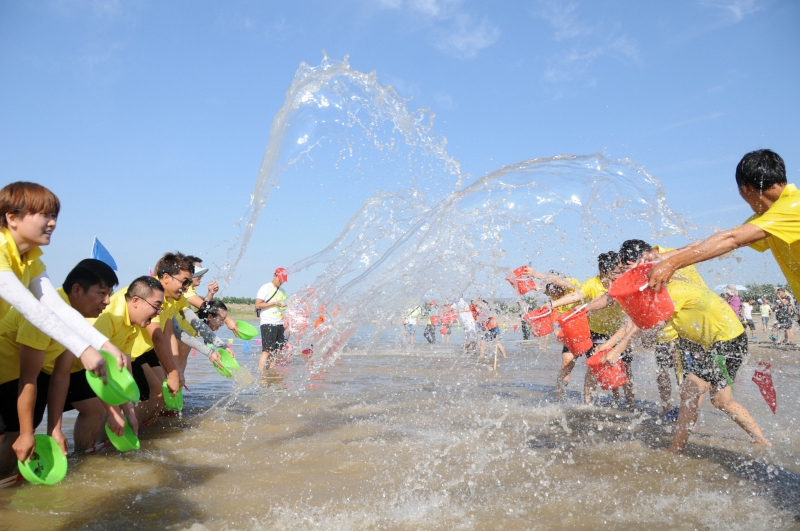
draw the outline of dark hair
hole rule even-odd
[[[199,318],[205,321],[209,315],[217,316],[221,310],[227,311],[226,305],[220,300],[213,299],[209,301],[204,301],[198,310],[197,314]]]
[[[748,185],[761,192],[769,189],[776,184],[787,184],[785,165],[783,159],[776,153],[767,149],[763,149],[747,153],[741,160],[737,166],[735,176],[738,188]]]
[[[163,293],[164,289],[159,280],[149,276],[145,275],[137,278],[130,284],[125,295],[126,300],[130,300],[134,297],[138,297],[144,299],[152,295],[153,291],[159,291]]]
[[[620,261],[617,253],[613,251],[608,251],[610,252],[600,254],[598,257],[598,265],[599,271],[601,275],[605,275],[611,272],[618,266]]]
[[[556,284],[552,283],[547,283],[545,286],[545,293],[549,296],[559,298],[566,293],[566,289]],[[561,277],[563,275],[559,272],[554,270],[550,270],[549,274],[553,276],[557,276]]]
[[[645,252],[652,250],[652,246],[642,240],[633,239],[623,242],[619,252],[619,259],[620,263],[624,264],[637,262]]]
[[[119,282],[116,274],[111,267],[102,261],[89,258],[91,259],[85,259],[78,263],[68,274],[62,285],[65,293],[69,294],[75,284],[78,284],[84,292],[88,291],[91,286],[96,285],[102,288],[109,288],[113,289]]]
[[[202,264],[202,259],[196,256],[192,255],[188,255],[185,257],[193,263],[193,264],[198,263]]]
[[[177,275],[181,272],[179,271],[187,270],[192,274],[194,274],[194,264],[189,257],[179,252],[173,253],[166,253],[159,260],[156,265],[156,276],[160,279],[165,273],[172,276]]]
[[[56,195],[44,186],[35,183],[22,181],[8,184],[0,190],[0,227],[7,227],[6,214],[13,214],[20,216],[39,213],[57,216],[60,210],[60,202]]]

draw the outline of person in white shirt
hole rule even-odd
[[[258,290],[256,298],[256,308],[259,312],[261,323],[260,328],[262,340],[262,353],[258,363],[259,371],[263,372],[269,363],[269,369],[274,367],[276,354],[285,346],[283,314],[286,308],[286,294],[280,287],[288,278],[288,272],[283,268],[277,268],[274,273],[273,280],[269,283],[265,284]]]
[[[464,345],[465,350],[476,350],[477,334],[476,322],[469,305],[463,298],[460,298],[453,308],[458,314],[460,323],[464,329],[465,334]]]
[[[755,326],[752,317],[753,305],[755,301],[751,300],[746,302],[742,302],[741,307],[741,316],[743,320],[746,327],[750,329],[750,333],[751,339],[757,339],[757,336],[754,336]]]

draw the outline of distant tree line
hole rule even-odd
[[[255,305],[255,298],[225,296],[219,298],[223,303],[240,304],[250,304]]]
[[[777,288],[782,288],[789,293],[791,293],[787,285],[783,284],[760,284],[750,283],[746,285],[747,289],[739,291],[740,300],[747,301],[752,300],[765,299],[771,303],[777,299],[776,292]]]

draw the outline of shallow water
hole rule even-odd
[[[416,346],[399,345],[391,329],[376,346],[363,340],[373,331],[363,330],[331,367],[312,367],[302,359],[291,359],[259,383],[242,374],[237,382],[221,379],[201,356],[190,361],[186,410],[181,418],[163,418],[143,431],[141,451],[124,455],[108,449],[100,455],[71,458],[69,476],[55,487],[23,486],[0,490],[0,520],[7,529],[453,529],[654,529],[800,529],[800,428],[796,420],[800,382],[797,351],[755,347],[737,380],[736,396],[754,415],[776,447],[769,449],[751,446],[745,433],[706,402],[685,457],[675,457],[663,451],[671,442],[667,427],[659,424],[653,356],[637,356],[635,363],[637,406],[628,410],[614,405],[608,393],[602,393],[596,406],[579,405],[585,364],[577,363],[564,405],[553,404],[555,376],[560,358],[560,345],[542,340],[524,341],[509,329],[504,337],[509,359],[498,361],[498,371],[461,351],[458,333],[450,346],[425,344],[418,330]],[[779,412],[772,416],[750,378],[759,358],[772,360]],[[255,374],[256,355],[246,355],[235,345],[248,372]]]

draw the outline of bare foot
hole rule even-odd
[[[766,438],[762,436],[763,437],[758,437],[752,441],[754,445],[772,446],[772,445]]]

